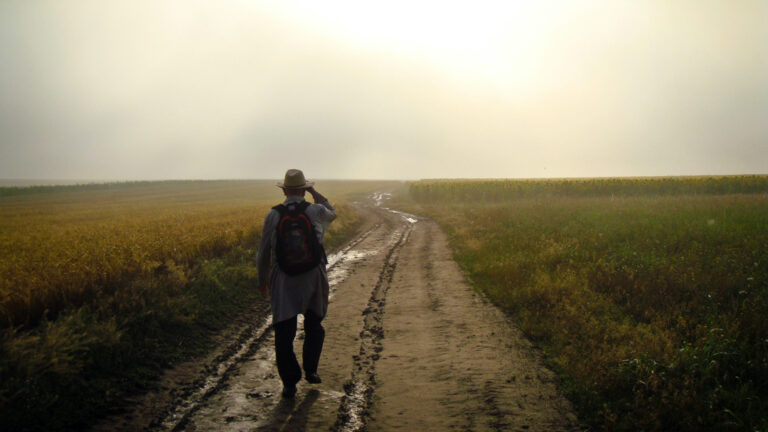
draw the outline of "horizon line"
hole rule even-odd
[[[595,176],[591,177],[585,176],[533,177],[436,177],[414,178],[323,178],[317,177],[310,180],[319,181],[363,181],[367,182],[382,181],[401,182],[414,181],[475,180],[485,181],[494,180],[575,180],[598,179],[635,179],[668,178],[722,177],[757,176],[768,176],[768,173],[742,173],[740,174],[675,174],[659,175]],[[280,177],[270,178],[193,178],[158,178],[136,179],[105,179],[49,178],[0,178],[0,187],[72,186],[148,182],[192,182],[209,181],[213,182],[220,181],[280,181]]]

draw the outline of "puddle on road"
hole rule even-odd
[[[391,199],[392,195],[391,193],[386,193],[376,192],[369,196],[375,203],[377,207],[380,207],[394,214],[400,215],[403,219],[411,224],[414,224],[418,222],[418,217],[412,214],[396,210],[391,209],[387,207],[382,206],[383,203],[388,200]]]
[[[414,224],[418,222],[418,218],[414,215],[407,213],[391,209],[386,207],[381,207],[384,209],[390,212],[401,216],[403,219],[412,224]]]
[[[375,202],[377,206],[380,206],[382,202],[391,198],[392,194],[390,193],[377,192],[370,195],[371,199]]]
[[[332,296],[336,286],[348,277],[349,273],[354,265],[365,258],[372,257],[378,254],[379,250],[357,251],[353,250],[335,261],[333,267],[328,272],[328,278]],[[329,267],[331,264],[331,257],[329,257]]]

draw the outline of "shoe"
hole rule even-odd
[[[319,376],[316,372],[312,372],[310,373],[306,373],[305,380],[312,384],[318,384],[322,382],[321,378]]]
[[[293,385],[284,385],[283,389],[281,394],[283,398],[293,398],[297,392],[297,388],[295,384]]]

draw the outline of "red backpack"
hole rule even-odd
[[[306,209],[310,206],[309,202],[305,201],[297,204],[279,205],[272,208],[280,214],[280,219],[276,231],[276,249],[275,254],[278,265],[287,275],[297,275],[313,269],[323,262],[324,252],[322,246],[319,242],[313,226],[309,218],[306,214]]]

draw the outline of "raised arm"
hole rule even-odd
[[[311,187],[306,190],[312,195],[315,204],[319,204],[323,206],[326,210],[320,216],[326,226],[332,221],[336,218],[335,210],[329,202],[326,197],[325,197],[312,187]]]

